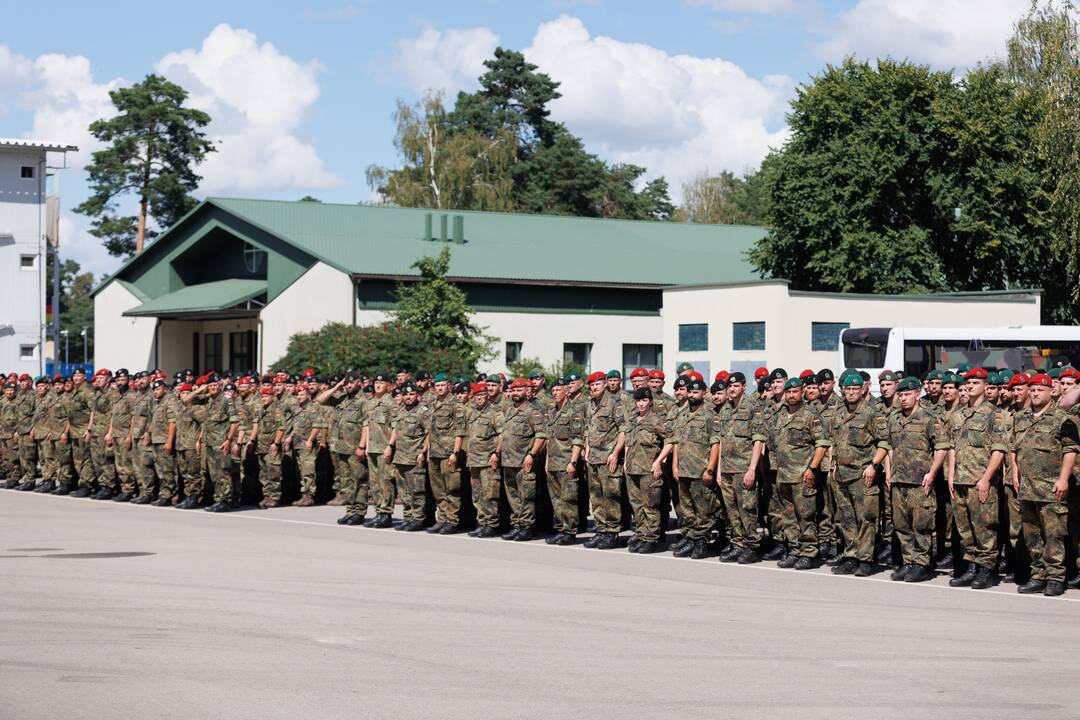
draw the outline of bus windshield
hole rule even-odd
[[[882,368],[885,363],[890,328],[857,328],[843,331],[841,337],[843,349],[844,366],[852,368]]]
[[[952,369],[964,364],[980,367],[1017,370],[1046,369],[1055,365],[1068,364],[1076,365],[1080,358],[1080,343],[1072,341],[1049,341],[1027,340],[1005,341],[958,340],[906,340],[904,350],[904,369],[907,374],[921,375],[931,369]]]

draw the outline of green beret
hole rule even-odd
[[[904,378],[898,382],[897,391],[905,391],[912,390],[921,391],[922,386],[919,380],[912,376]]]
[[[947,372],[943,374],[942,385],[951,385],[958,386],[963,382],[958,374],[951,372]]]
[[[694,366],[690,363],[685,361],[678,364],[676,369],[678,373],[682,373],[688,370],[692,370]]]
[[[539,369],[532,369],[528,374],[528,379],[539,379],[544,377],[543,371]]]
[[[863,377],[856,371],[845,374],[841,379],[840,382],[841,387],[860,387],[864,384]]]
[[[567,382],[571,382],[576,380],[580,380],[582,379],[580,374],[576,372],[569,372],[563,377]]]
[[[932,370],[927,372],[925,378],[926,381],[941,380],[943,379],[943,373],[938,370]]]
[[[803,382],[799,378],[795,377],[791,377],[784,382],[783,388],[785,391],[792,388],[799,388],[803,387]]]
[[[621,379],[621,372],[618,370],[612,369],[614,370],[609,370],[606,374],[606,378],[609,379],[616,378]]]
[[[892,371],[885,371],[880,373],[878,377],[879,381],[897,381],[898,379],[897,374]]]
[[[1007,384],[1011,379],[1017,373],[1010,369],[1006,369],[999,372],[999,377],[1002,384]]]
[[[961,376],[962,376],[968,371],[974,367],[969,363],[965,363],[960,365],[956,369],[956,373]]]
[[[1058,367],[1054,367],[1050,369],[1046,373],[1050,378],[1055,379],[1059,378],[1062,369]]]
[[[433,382],[449,382],[449,376],[445,373],[438,373],[433,377]]]

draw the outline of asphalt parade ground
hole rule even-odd
[[[1012,584],[984,591],[947,588],[944,577],[919,585],[889,582],[887,571],[866,579],[777,569],[772,562],[749,566],[611,551],[336,526],[340,507],[293,508],[213,514],[0,490],[0,719],[295,718],[720,718],[729,714],[744,718],[1063,718],[1080,716],[1080,591],[1056,598],[1018,596]]]

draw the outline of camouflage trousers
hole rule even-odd
[[[177,473],[179,480],[179,487],[184,497],[200,499],[203,493],[205,484],[200,457],[192,447],[191,449],[180,449],[175,451]]]
[[[511,513],[510,520],[512,527],[526,529],[531,529],[535,523],[536,475],[534,471],[526,472],[520,467],[502,467],[502,474]]]
[[[1020,502],[1021,508],[1023,535],[1031,560],[1031,578],[1039,580],[1065,582],[1066,578],[1065,558],[1066,554],[1066,539],[1068,532],[1068,505],[1064,502],[1039,502],[1024,500]]]
[[[55,474],[55,478],[58,485],[62,487],[69,488],[74,487],[74,472],[72,464],[71,447],[70,442],[62,442],[59,440],[51,440],[53,461],[56,469]]]
[[[8,481],[17,481],[21,473],[21,469],[18,460],[18,440],[12,437],[0,438],[0,479]]]
[[[665,466],[663,475],[665,487],[670,498],[679,526],[681,527],[686,516],[686,498],[681,494],[678,479],[672,474],[670,466],[670,461]]]
[[[938,520],[936,524],[937,542],[937,550],[939,554],[944,553],[951,542],[955,526],[952,498],[947,482],[940,472],[934,483],[934,493],[937,499],[938,513]]]
[[[346,515],[352,515],[362,518],[366,516],[370,499],[367,463],[352,453],[345,453],[335,452],[333,456],[335,475],[338,479],[341,496],[345,502],[345,509]]]
[[[301,493],[314,497],[317,489],[316,472],[316,466],[318,458],[318,447],[309,452],[301,443],[300,447],[295,448],[295,465],[298,477]]]
[[[727,525],[730,529],[729,539],[733,546],[741,549],[752,548],[756,549],[759,544],[758,521],[758,483],[748,490],[743,483],[743,473],[720,473],[718,480],[720,495],[725,511]]]
[[[818,553],[817,524],[817,488],[807,488],[803,482],[797,483],[777,483],[774,488],[774,496],[780,508],[782,523],[782,536],[791,554],[802,557],[816,557]]]
[[[136,493],[137,489],[133,467],[132,451],[126,448],[124,439],[115,440],[112,448],[114,457],[116,471],[119,483],[120,491],[130,495]]]
[[[281,498],[282,470],[282,456],[280,451],[274,452],[267,451],[258,453],[259,471],[259,479],[264,499],[280,504]]]
[[[79,487],[91,488],[94,484],[95,476],[92,455],[92,441],[85,439],[81,434],[77,437],[69,434],[72,460]]]
[[[501,476],[499,470],[492,470],[489,466],[469,467],[472,501],[477,514],[477,521],[479,525],[486,527],[499,527],[499,505],[501,482]]]
[[[553,528],[558,533],[567,533],[575,536],[579,531],[579,481],[577,477],[569,475],[564,469],[560,471],[549,471],[546,476],[546,480],[553,511]]]
[[[404,464],[393,463],[393,469],[397,484],[397,493],[403,507],[403,517],[405,521],[415,521],[424,522],[426,518],[426,467],[417,467],[416,463]]]
[[[233,479],[232,472],[233,460],[231,455],[221,451],[219,446],[211,444],[202,446],[202,456],[209,479],[213,487],[213,499],[215,503],[231,504],[233,499]]]
[[[448,458],[428,457],[428,476],[432,493],[436,504],[436,522],[455,526],[459,524],[460,520],[462,496],[462,477],[460,468],[450,469]]]
[[[954,485],[955,497],[953,503],[954,518],[965,560],[992,570],[996,568],[998,560],[998,529],[999,525],[998,490],[994,483],[991,484],[986,502],[980,502],[975,485]]]
[[[369,453],[367,457],[368,474],[373,503],[377,514],[392,514],[396,501],[396,494],[395,473],[392,465],[384,463],[381,453]]]
[[[154,458],[152,448],[144,445],[141,441],[136,440],[131,451],[131,460],[133,471],[138,488],[138,496],[152,497],[154,493],[155,481]]]
[[[663,478],[656,478],[650,473],[647,474],[627,474],[627,489],[634,522],[634,536],[642,541],[651,542],[659,541],[661,532],[660,521],[660,505],[663,489]]]
[[[28,434],[23,434],[19,436],[19,459],[21,470],[21,478],[22,482],[33,482],[38,474],[38,452],[37,443],[30,438]]]
[[[588,463],[588,486],[590,501],[590,508],[595,531],[599,533],[621,533],[622,509],[621,505],[623,493],[622,488],[624,477],[621,466],[613,474],[606,463]]]
[[[159,480],[158,498],[172,500],[173,496],[177,494],[178,486],[178,476],[176,452],[174,450],[167,453],[163,444],[153,444],[154,467]]]
[[[920,485],[914,485],[894,483],[890,490],[893,522],[896,536],[900,545],[903,565],[929,566],[932,542],[937,510],[937,500],[932,490],[928,497]]]
[[[53,442],[50,440],[36,440],[38,446],[37,450],[41,471],[42,480],[48,482],[55,482],[56,476],[56,465],[53,453]]]
[[[91,439],[91,458],[96,476],[100,486],[112,490],[118,489],[118,478],[113,447],[107,445],[103,435],[93,435]]]
[[[844,542],[843,558],[851,558],[863,562],[874,562],[875,541],[877,536],[881,494],[880,487],[876,482],[868,488],[861,478],[856,480],[838,481],[835,485],[835,489],[838,525]]]
[[[999,506],[1004,516],[1002,520],[1008,533],[1008,542],[1010,547],[1016,548],[1023,533],[1023,527],[1021,502],[1011,482],[1006,482],[1001,485],[1001,496],[999,500]]]
[[[835,520],[836,512],[835,483],[828,474],[819,473],[814,485],[819,489],[817,505],[818,519],[818,538],[820,544],[839,544],[841,540],[838,527]]]
[[[714,486],[708,486],[699,478],[680,476],[678,480],[680,494],[685,497],[684,509],[685,515],[683,520],[682,533],[691,540],[706,540],[717,520],[717,496]]]

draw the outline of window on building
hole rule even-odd
[[[591,343],[564,343],[563,350],[563,359],[564,365],[571,364],[577,365],[583,368],[587,372],[591,370]]]
[[[32,166],[21,166],[21,178],[26,179],[33,179],[35,176],[35,168]]]
[[[627,388],[631,387],[629,376],[631,371],[638,367],[642,367],[648,370],[662,368],[662,345],[642,344],[623,344],[623,372],[624,384]]]
[[[516,341],[509,341],[505,343],[505,362],[507,365],[520,361],[523,343]]]
[[[33,270],[36,266],[36,256],[32,254],[20,255],[20,268],[26,270]]]
[[[849,328],[849,323],[817,322],[812,322],[811,333],[811,346],[812,351],[829,351],[834,352],[838,350],[839,346],[839,337],[841,332]]]
[[[234,372],[248,370],[254,366],[252,355],[253,335],[251,331],[230,332],[229,369]]]
[[[203,363],[202,372],[206,372],[223,370],[223,337],[222,333],[205,333],[203,336]]]
[[[19,351],[20,359],[27,360],[34,358],[35,346],[33,345],[20,345]]]
[[[733,323],[733,350],[738,351],[765,350],[765,322],[744,322],[742,323]]]
[[[708,351],[708,324],[679,324],[679,351],[689,352],[692,351]]]

